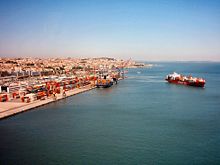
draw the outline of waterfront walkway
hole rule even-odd
[[[94,86],[88,85],[86,86],[82,86],[84,87],[74,89],[69,91],[66,91],[66,95],[65,97],[61,94],[56,94],[56,99],[55,101],[53,97],[46,98],[45,100],[37,100],[33,102],[28,103],[16,102],[0,102],[0,119],[6,118],[7,117],[12,116],[16,114],[21,113],[26,111],[43,105],[66,98],[67,97],[81,93],[95,88]]]

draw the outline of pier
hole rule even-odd
[[[0,119],[6,118],[29,110],[45,105],[59,100],[64,99],[71,96],[85,92],[93,89],[97,87],[94,86],[88,85],[86,86],[82,86],[84,87],[74,89],[69,91],[66,91],[66,96],[63,96],[63,94],[56,94],[56,99],[55,99],[52,97],[47,98],[44,100],[37,100],[33,102],[28,103],[24,103],[18,102],[20,103],[8,102],[0,102]]]

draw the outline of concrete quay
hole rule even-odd
[[[59,100],[64,99],[71,96],[91,90],[97,87],[89,85],[86,86],[82,86],[84,87],[74,89],[69,91],[66,91],[66,95],[65,97],[61,94],[56,94],[56,99],[55,101],[53,97],[46,98],[45,100],[37,100],[33,102],[28,103],[16,102],[0,102],[0,119],[6,118],[17,114],[20,113],[33,109],[37,107],[42,106],[49,103],[54,102]]]

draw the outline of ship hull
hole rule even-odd
[[[199,87],[204,87],[205,83],[197,82],[190,83],[189,81],[188,85],[190,86]]]
[[[176,80],[172,80],[164,79],[170,83],[184,85],[192,86],[197,87],[204,87],[205,83],[203,82],[194,82],[184,81]]]
[[[108,88],[112,86],[113,84],[111,81],[110,83],[104,84],[96,84],[96,87],[99,88]]]

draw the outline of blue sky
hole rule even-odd
[[[0,57],[22,56],[29,57],[89,57],[106,56],[140,60],[205,60],[220,61],[220,0],[148,0],[73,0],[46,0],[42,1],[38,0],[29,0],[25,1],[19,0],[0,0]]]

